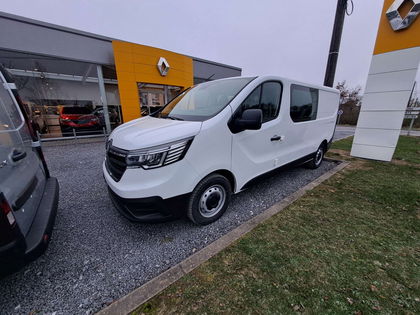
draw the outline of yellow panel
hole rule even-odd
[[[118,82],[124,123],[141,116],[137,82],[142,82],[155,84],[181,86],[184,89],[193,85],[193,60],[189,57],[161,49],[130,43],[118,41],[112,41]],[[164,57],[170,65],[169,73],[165,76],[161,76],[157,66],[160,57]]]
[[[135,75],[134,71],[132,72],[118,71],[117,73],[118,81],[121,80],[127,81],[131,81],[135,80]]]
[[[391,26],[386,16],[386,12],[391,5],[395,0],[384,0],[384,6],[382,12],[374,53],[375,55],[393,51],[405,49],[420,46],[420,17],[417,18],[412,25],[405,29],[398,31],[394,31]]]
[[[117,45],[113,45],[114,52],[117,51],[126,52],[130,52],[131,54],[132,48],[132,43],[120,41],[119,40]]]
[[[119,71],[129,72],[133,72],[134,74],[134,64],[132,62],[120,61],[118,67]]]
[[[136,99],[138,96],[137,87],[134,91],[127,83],[127,87],[123,88],[124,89],[119,89],[119,95],[125,99]]]
[[[114,51],[114,59],[118,59],[120,63],[121,62],[124,62],[133,63],[133,59],[132,54],[128,52]]]
[[[168,61],[168,58],[163,55],[156,55],[152,56],[143,54],[133,53],[132,54],[132,55],[134,59],[134,63],[138,64],[151,65],[156,66],[161,56],[165,57]],[[185,71],[188,66],[189,63],[184,60],[184,58],[178,58],[172,57],[171,60],[170,65],[171,69],[176,69]]]
[[[135,119],[140,117],[140,105],[137,85],[135,81],[123,81],[122,84],[123,88],[120,94],[121,105],[122,115],[125,122]],[[120,87],[120,82],[119,85]]]

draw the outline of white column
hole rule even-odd
[[[416,47],[375,55],[373,56],[356,130],[352,147],[351,155],[358,157],[386,161],[391,161],[393,155],[398,141],[404,116],[419,64],[420,60],[420,47]]]
[[[102,70],[102,66],[101,65],[97,65],[97,72],[99,88],[100,92],[100,96],[103,107],[104,118],[105,122],[106,130],[107,134],[111,134],[111,128],[109,114],[107,101],[103,76]]]

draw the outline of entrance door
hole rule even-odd
[[[141,112],[141,116],[146,116],[154,112],[162,107],[180,93],[182,89],[181,87],[175,86],[162,85],[143,83],[138,84],[139,89]]]

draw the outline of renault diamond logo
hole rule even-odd
[[[164,57],[160,57],[160,58],[157,65],[159,71],[162,76],[166,76],[170,68],[170,66],[166,59]]]
[[[386,15],[390,23],[393,30],[396,31],[402,30],[408,28],[416,19],[420,12],[420,0],[395,0],[387,11]],[[410,1],[413,5],[411,9],[403,19],[399,11],[402,6],[406,1]]]

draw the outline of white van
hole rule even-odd
[[[312,168],[319,167],[333,137],[339,102],[339,93],[335,89],[306,84],[274,76],[256,77],[238,77],[202,83],[183,92],[158,111],[148,116],[121,125],[112,132],[106,145],[107,151],[103,167],[103,172],[108,185],[111,198],[119,211],[130,220],[146,222],[160,221],[181,216],[186,213],[195,224],[208,224],[218,219],[226,211],[232,194],[242,191],[250,181],[264,174],[291,163],[305,163]]]

